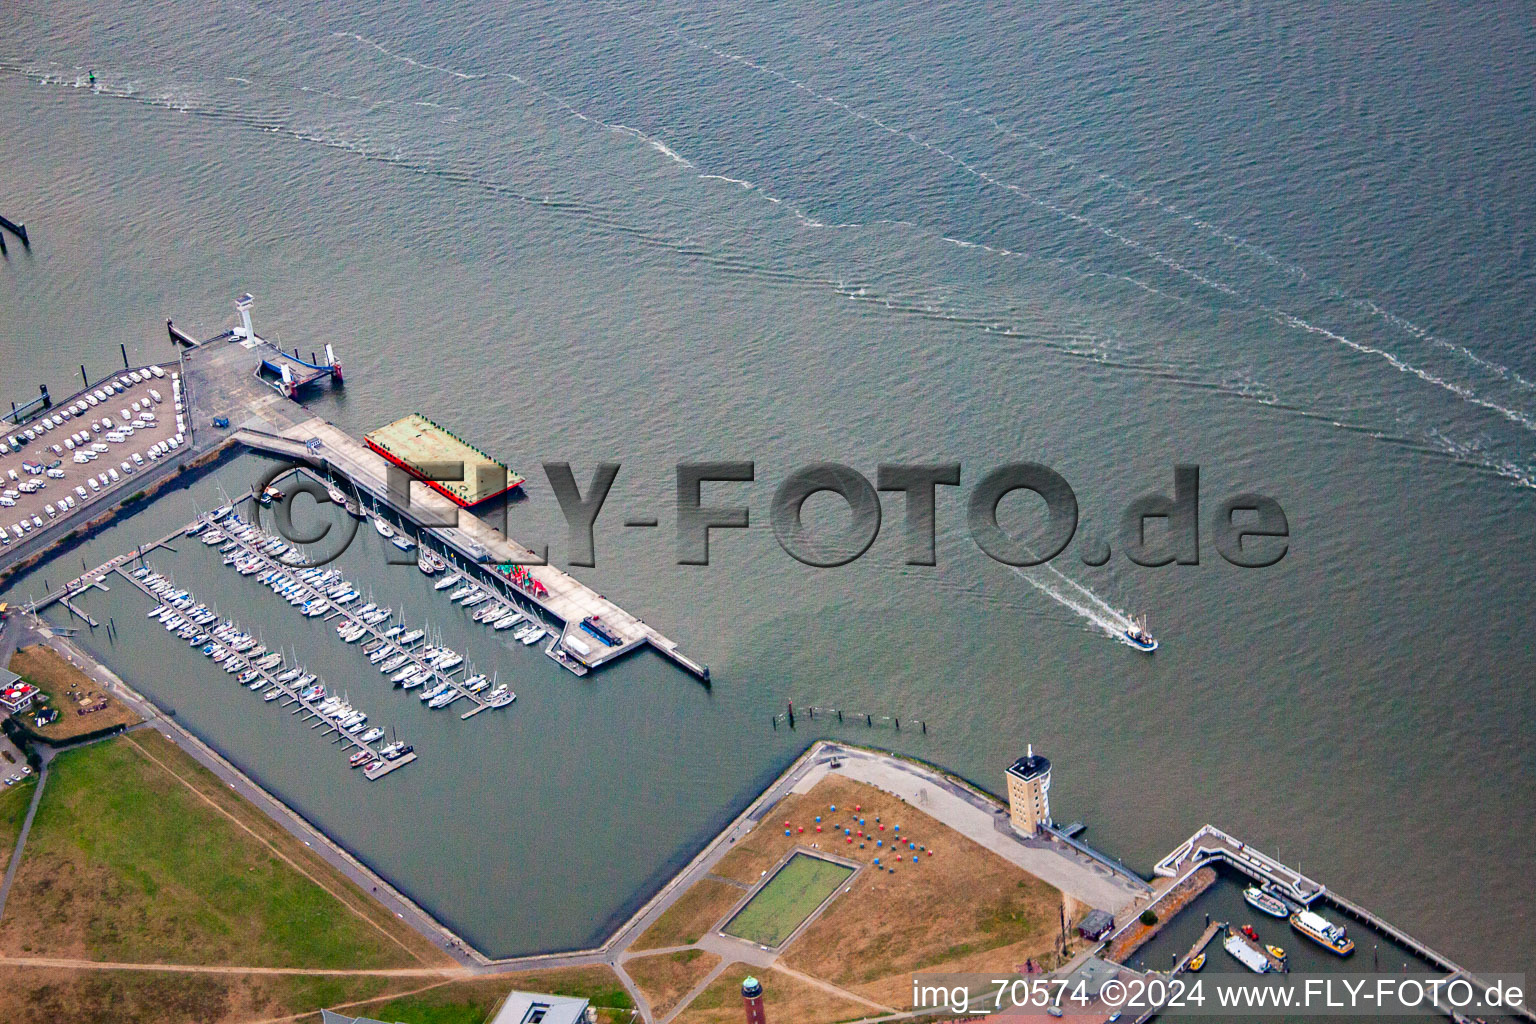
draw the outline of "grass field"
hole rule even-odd
[[[117,961],[291,967],[366,968],[449,964],[446,957],[159,734],[146,731],[63,752],[54,761],[0,928],[0,947],[12,953]]]
[[[29,728],[49,740],[64,740],[116,726],[136,723],[140,718],[52,648],[37,644],[17,651],[10,662],[10,669],[46,693],[51,706],[61,713],[56,721],[38,730],[32,723],[31,716],[23,716]],[[95,706],[105,700],[105,709],[81,715],[82,699],[88,702],[82,706]]]
[[[743,1014],[740,990],[743,979],[749,975],[757,977],[763,985],[766,1017],[773,1024],[824,1024],[878,1015],[878,1011],[862,1003],[848,1000],[775,969],[764,969],[737,962],[730,965],[675,1018],[676,1024],[739,1024]]]
[[[700,939],[710,927],[720,920],[745,893],[743,889],[705,876],[692,887],[670,907],[631,945],[630,949],[636,951],[692,944]]]
[[[804,853],[797,853],[784,864],[724,928],[725,933],[765,946],[775,947],[783,943],[853,872],[852,868]]]
[[[624,969],[645,995],[654,1016],[659,1019],[666,1016],[688,992],[701,982],[720,961],[720,956],[698,949],[690,949],[667,954],[657,954],[629,959],[624,962]]]
[[[401,1021],[410,1024],[483,1024],[509,991],[520,990],[586,998],[597,1011],[600,1021],[628,1021],[634,1003],[611,969],[604,965],[562,968],[447,983],[409,994],[388,997],[354,1005],[344,1012],[385,1021]],[[294,1024],[317,1024],[319,1012],[299,1018]]]
[[[35,775],[27,777],[23,782],[0,789],[0,874],[4,871],[12,852],[17,837],[24,822],[26,812],[35,787]],[[9,771],[14,772],[18,766],[7,766]]]

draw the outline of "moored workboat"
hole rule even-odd
[[[1284,901],[1256,886],[1248,886],[1243,893],[1243,898],[1249,905],[1264,913],[1277,918],[1284,919],[1290,917],[1290,909]]]
[[[1348,936],[1344,926],[1335,924],[1312,911],[1303,909],[1290,916],[1290,923],[1295,930],[1340,956],[1347,956],[1354,950],[1354,943]]]

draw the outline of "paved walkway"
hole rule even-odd
[[[1139,884],[1064,843],[1050,839],[1025,839],[1007,825],[998,827],[1006,809],[935,771],[909,761],[853,748],[845,748],[839,773],[894,794],[963,835],[1083,903],[1117,914],[1151,891],[1145,883]]]

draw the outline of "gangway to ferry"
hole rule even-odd
[[[324,353],[325,363],[312,363],[301,358],[297,353],[287,353],[265,342],[261,342],[257,347],[262,358],[257,373],[287,398],[294,398],[299,390],[328,377],[338,383],[343,381],[341,362],[336,358],[332,345],[326,344]],[[275,379],[268,379],[268,373]]]
[[[342,365],[331,344],[324,345],[323,361],[314,353],[309,361],[302,358],[296,348],[291,355],[255,333],[250,313],[254,300],[250,293],[241,294],[235,305],[242,322],[227,333],[230,340],[255,351],[261,357],[256,372],[257,376],[268,383],[286,398],[294,399],[300,390],[328,377],[338,384],[343,382]]]

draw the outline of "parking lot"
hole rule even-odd
[[[0,421],[0,528],[5,534],[0,546],[10,546],[52,524],[75,515],[91,499],[115,489],[131,487],[135,478],[162,457],[182,447],[187,440],[177,372],[156,366],[125,371],[57,403],[43,414],[20,425]]]

